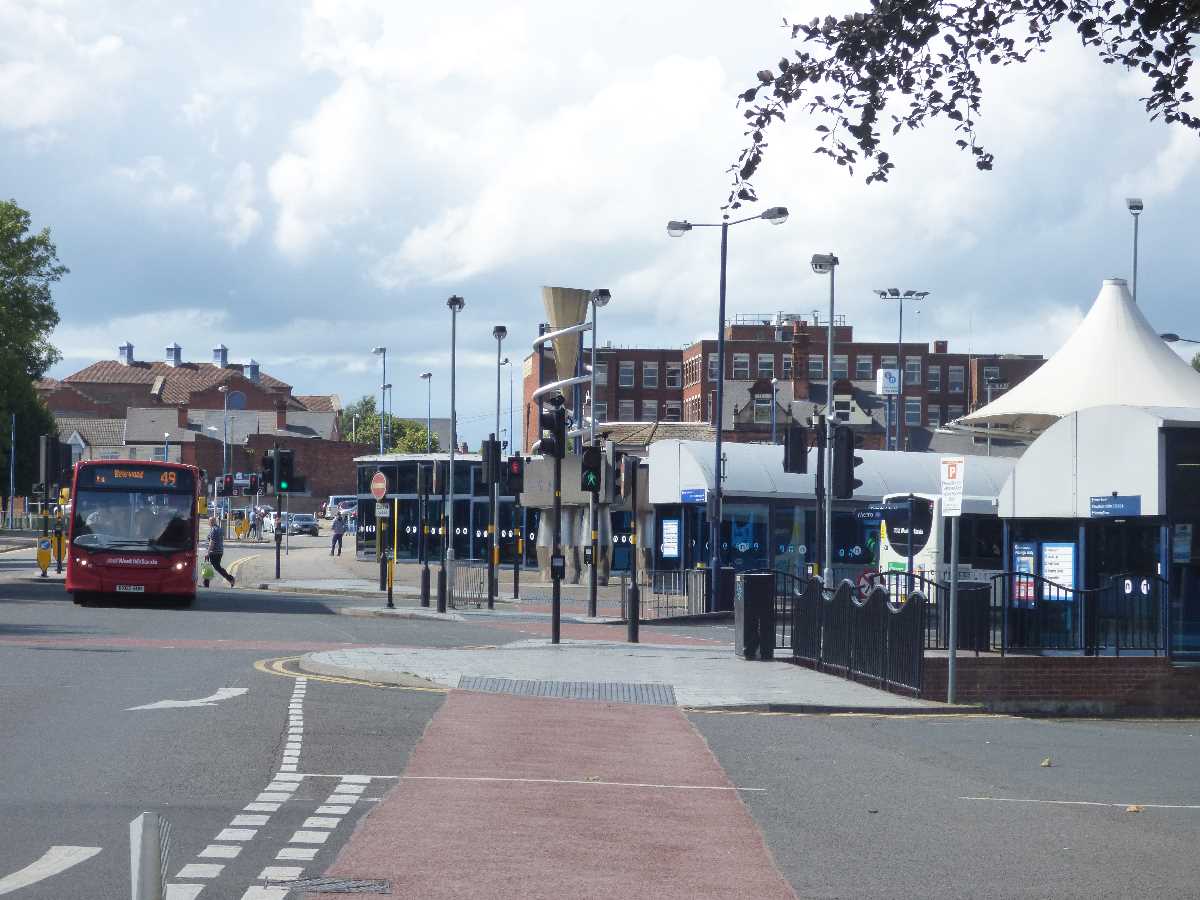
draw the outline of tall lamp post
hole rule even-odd
[[[508,407],[509,419],[507,435],[507,449],[511,451],[514,446],[512,431],[513,423],[513,367],[509,357],[504,357],[500,365],[503,367],[508,367],[510,377],[509,380],[509,405]]]
[[[381,357],[382,370],[381,385],[381,405],[379,417],[380,424],[379,437],[379,453],[382,457],[385,451],[384,440],[385,442],[386,418],[386,396],[382,386],[387,382],[386,375],[386,359],[387,351],[386,347],[380,346],[372,348],[372,353]]]
[[[597,425],[596,410],[597,330],[597,310],[607,305],[611,299],[611,292],[607,289],[593,289],[588,300],[592,307],[592,323],[590,373],[590,445],[595,446]],[[597,614],[597,602],[599,555],[599,504],[595,493],[589,492],[589,515],[591,555],[592,559],[589,572],[588,617],[595,618]],[[637,509],[636,496],[631,503],[636,534]],[[633,549],[635,556],[637,552],[636,545]]]
[[[381,386],[381,393],[385,399],[384,406],[385,411],[390,408],[392,397],[392,383],[386,383]],[[385,452],[390,449],[391,443],[391,439],[390,428],[385,435],[384,419],[381,419],[381,435],[384,439]]]
[[[1127,208],[1133,217],[1133,255],[1132,278],[1132,298],[1136,306],[1137,300],[1138,239],[1139,217],[1144,208],[1143,200],[1139,198],[1126,198]]]
[[[228,440],[228,399],[229,389],[228,385],[220,385],[217,390],[223,395],[223,426],[222,449],[222,475],[227,474],[229,465],[227,448]]]
[[[832,488],[833,430],[834,416],[832,359],[833,355],[833,334],[835,314],[835,271],[840,259],[831,252],[823,254],[813,254],[811,262],[814,273],[829,275],[829,314],[827,328],[827,348],[826,371],[827,392],[826,403],[824,457],[824,554],[823,571],[825,587],[832,588]]]
[[[488,473],[489,483],[489,499],[491,508],[490,523],[489,572],[489,608],[494,608],[494,599],[498,595],[499,565],[499,517],[500,501],[498,475],[500,466],[499,452],[495,452],[492,462],[493,470]],[[492,334],[497,344],[495,426],[492,440],[497,440],[500,432],[501,392],[502,344],[508,332],[505,325],[495,325]],[[500,445],[496,443],[492,447],[498,451]]]
[[[722,425],[723,385],[725,378],[725,348],[724,327],[725,321],[728,230],[730,226],[758,219],[762,219],[777,225],[783,224],[788,218],[788,210],[784,207],[772,207],[758,215],[732,221],[725,220],[720,223],[695,223],[673,220],[667,224],[668,235],[675,237],[681,236],[696,227],[719,227],[721,231],[717,352],[718,372],[716,401],[712,416],[715,432],[714,473],[714,495],[710,510],[710,532],[711,588],[708,608],[715,611],[718,598],[721,557],[720,533],[721,529],[722,465]]]
[[[457,314],[465,307],[465,301],[461,296],[451,295],[445,303],[452,313],[451,342],[450,389],[450,440],[448,486],[447,490],[448,502],[448,517],[446,557],[446,595],[453,606],[454,592],[455,532],[454,511],[455,505],[454,498],[455,476],[454,467],[457,443],[456,416],[456,326]]]
[[[419,377],[427,382],[427,409],[426,432],[426,453],[432,453],[431,416],[431,388],[432,372],[428,371],[421,374]]]
[[[899,309],[899,325],[897,347],[898,391],[896,398],[896,415],[895,450],[901,450],[903,446],[902,439],[903,417],[903,396],[906,377],[906,368],[904,364],[902,346],[903,324],[903,307],[905,299],[921,300],[928,296],[930,292],[926,291],[906,290],[902,292],[896,288],[891,288],[884,290],[876,290],[875,293],[882,299],[893,299],[898,301]]]

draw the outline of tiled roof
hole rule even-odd
[[[124,442],[125,420],[118,418],[106,418],[67,416],[55,416],[60,440],[67,442],[76,431],[89,447],[110,446],[122,446]]]
[[[338,395],[294,395],[294,399],[298,400],[307,411],[319,413],[337,412],[341,410],[340,401]]]
[[[156,378],[163,377],[164,383],[161,398],[165,404],[187,404],[192,393],[203,391],[223,383],[236,374],[243,374],[243,366],[235,364],[222,368],[209,363],[186,362],[174,367],[163,361],[136,361],[128,365],[114,360],[102,360],[62,379],[74,385],[86,385],[90,383],[117,384],[153,384]],[[261,372],[259,384],[269,390],[290,390],[290,385]]]
[[[598,423],[597,434],[606,433],[615,444],[630,446],[648,446],[656,441],[671,439],[703,441],[711,441],[715,439],[715,430],[710,424],[702,422],[670,422],[661,421],[644,423]]]
[[[59,387],[60,383],[58,380],[50,377],[47,377],[37,380],[34,385],[36,391],[51,391]]]
[[[166,440],[171,443],[194,442],[199,431],[191,427],[182,429],[178,427],[178,410],[169,406],[162,408],[131,408],[127,410],[125,433],[125,442],[130,444],[157,443]],[[220,433],[215,438],[220,441]]]
[[[226,420],[228,424],[228,442],[235,444],[243,443],[249,435],[277,435],[283,437],[332,439],[336,416],[335,412],[286,411],[286,428],[277,428],[277,413],[254,411],[229,411],[227,419],[222,410],[194,410],[189,411],[189,424],[197,430],[220,439],[225,432]],[[210,427],[217,430],[209,431]]]

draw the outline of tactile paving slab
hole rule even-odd
[[[476,676],[461,676],[459,684],[460,689],[478,692],[497,693],[549,698],[591,700],[646,705],[677,705],[672,685],[657,683],[573,682],[559,681],[545,681]]]

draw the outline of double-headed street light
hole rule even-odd
[[[432,372],[428,371],[421,374],[420,378],[427,381],[427,425],[426,430],[427,434],[426,449],[427,454],[431,452],[431,388]]]
[[[715,407],[711,416],[715,429],[714,495],[710,510],[710,524],[711,589],[708,608],[715,611],[718,598],[719,584],[719,571],[721,562],[722,426],[723,385],[725,378],[725,321],[728,230],[730,226],[758,219],[762,219],[777,225],[783,224],[788,218],[788,210],[784,207],[772,207],[758,215],[732,221],[725,220],[720,223],[691,223],[687,221],[671,220],[667,226],[668,235],[678,237],[697,227],[719,227],[721,231],[720,254],[719,300],[717,344],[718,377]]]
[[[811,259],[812,269],[816,274],[829,274],[829,311],[827,327],[827,348],[826,371],[827,393],[825,408],[824,477],[824,551],[823,572],[825,587],[833,588],[832,573],[832,477],[834,405],[833,394],[834,384],[832,368],[833,348],[833,334],[835,314],[835,271],[840,259],[831,252],[821,254],[814,254]]]
[[[488,590],[489,608],[494,608],[494,599],[498,595],[499,555],[499,484],[496,478],[500,465],[499,458],[492,459],[492,471],[487,473],[489,481],[490,527],[490,537],[488,573],[489,583]],[[508,332],[505,325],[495,325],[492,334],[497,344],[495,427],[492,438],[497,441],[500,431],[502,344]],[[498,449],[498,444],[494,444],[492,449]]]
[[[1136,306],[1137,300],[1137,276],[1138,254],[1138,232],[1139,218],[1144,208],[1143,201],[1139,198],[1126,198],[1127,208],[1133,217],[1133,258],[1132,281],[1132,298]]]
[[[901,450],[903,446],[902,439],[903,415],[903,395],[906,378],[906,368],[904,364],[902,346],[903,324],[903,308],[905,300],[921,300],[929,295],[929,291],[906,290],[902,292],[896,288],[874,290],[881,299],[898,301],[899,309],[899,324],[897,348],[897,358],[898,392],[896,396],[896,413],[895,450]]]
[[[380,424],[379,429],[379,453],[382,457],[385,451],[384,445],[386,425],[386,397],[381,386],[381,405],[379,419]],[[386,357],[387,351],[386,347],[380,346],[372,348],[372,353],[381,357],[382,370],[381,385],[386,383]]]
[[[454,469],[457,442],[456,413],[456,326],[457,314],[465,307],[465,301],[461,296],[451,295],[445,303],[452,313],[451,334],[450,391],[450,438],[448,488],[448,518],[446,558],[446,595],[453,606],[455,550],[454,546],[455,531],[454,518],[454,488],[455,484]]]

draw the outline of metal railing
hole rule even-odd
[[[710,588],[708,570],[691,569],[687,570],[639,570],[637,574],[640,593],[640,619],[654,619],[703,614],[707,612],[708,594]],[[620,600],[622,617],[628,617],[629,573],[623,573],[620,580]]]
[[[450,603],[451,608],[464,608],[468,606],[480,607],[486,604],[488,598],[487,567],[486,560],[473,559],[455,560],[454,569],[453,588]]]

